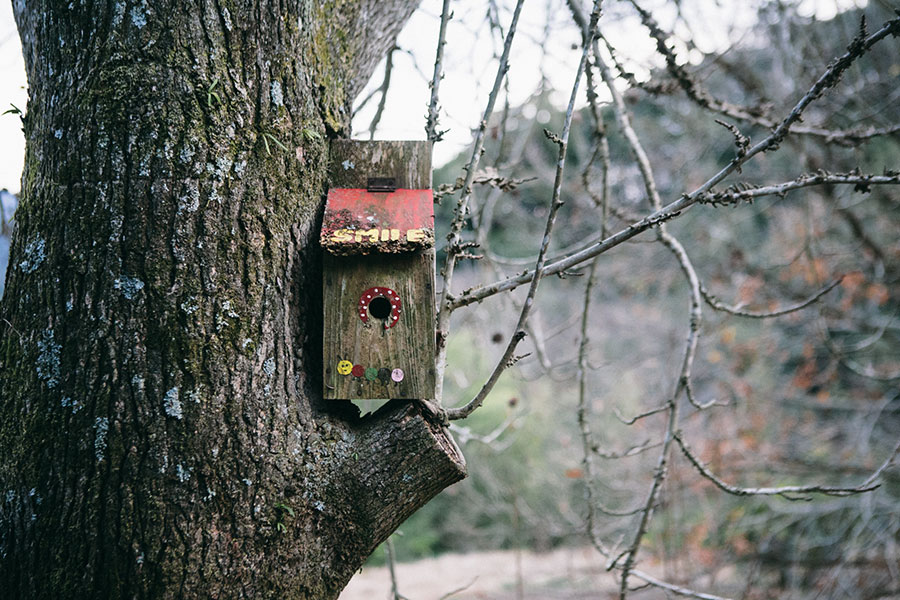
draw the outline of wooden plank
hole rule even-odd
[[[325,255],[323,292],[324,308],[323,369],[324,397],[328,399],[433,399],[435,386],[434,249],[404,254],[379,254],[367,256],[337,256]],[[400,298],[402,307],[397,324],[386,330],[383,321],[369,317],[367,324],[360,317],[359,300],[364,291],[374,287],[392,289]],[[364,375],[342,374],[337,367],[343,361],[349,361],[354,366],[381,371],[380,378],[369,379]],[[404,373],[401,382],[386,376],[398,368]]]
[[[431,156],[432,143],[427,141],[372,141],[334,140],[331,142],[329,175],[331,188],[347,188],[366,189],[369,178],[394,178],[397,188],[410,189],[432,189]]]
[[[428,249],[397,254],[375,253],[363,256],[333,256],[325,253],[323,269],[324,326],[323,331],[323,366],[324,398],[336,399],[433,399],[435,386],[434,249]],[[423,141],[386,141],[370,142],[335,140],[330,146],[330,188],[366,189],[370,178],[392,179],[398,189],[431,189],[431,143]],[[374,318],[360,319],[360,295],[370,288],[389,288],[399,296],[402,306],[397,324],[385,329],[384,322]],[[349,364],[356,368],[356,374],[345,372]]]

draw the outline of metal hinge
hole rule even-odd
[[[371,177],[367,179],[367,191],[372,192],[394,192],[397,188],[395,178],[391,177]]]

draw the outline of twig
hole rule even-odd
[[[474,440],[489,446],[493,444],[500,436],[514,425],[520,420],[520,415],[515,412],[510,412],[506,419],[497,427],[491,432],[485,435],[479,435],[472,432],[470,428],[461,426],[454,424],[450,424],[450,429],[458,435],[460,443],[464,444],[471,440]]]
[[[608,554],[602,542],[595,532],[595,503],[599,504],[595,483],[594,456],[593,448],[595,447],[588,417],[587,388],[587,376],[588,372],[587,355],[589,344],[588,326],[591,300],[600,259],[595,259],[592,263],[584,294],[584,305],[582,313],[581,330],[581,341],[579,346],[578,365],[578,401],[577,418],[581,434],[583,455],[582,463],[584,468],[586,502],[587,506],[587,527],[588,537],[597,550],[603,554]]]
[[[438,118],[438,111],[439,89],[440,83],[443,78],[443,53],[446,42],[446,35],[447,25],[453,15],[449,10],[450,0],[443,0],[439,34],[437,46],[433,77],[431,83],[431,94],[426,125],[426,132],[427,140],[434,142],[440,141],[444,132],[437,132]]]
[[[392,538],[388,537],[385,541],[385,549],[391,582],[391,590],[392,600],[409,600],[398,592],[398,583],[395,570],[395,556]]]
[[[684,455],[702,476],[727,493],[738,496],[752,496],[775,495],[781,496],[789,500],[808,499],[793,497],[788,494],[805,494],[816,493],[831,496],[848,496],[870,491],[878,488],[881,484],[875,482],[893,463],[900,450],[900,441],[894,448],[886,460],[863,482],[859,485],[854,487],[840,487],[816,485],[767,487],[750,488],[731,485],[725,482],[710,471],[694,454],[689,448],[683,438],[681,432],[676,432],[675,438]]]
[[[476,576],[467,584],[449,592],[441,596],[438,600],[446,600],[451,597],[466,590],[472,586],[477,581],[478,577]]]
[[[582,440],[583,460],[585,475],[585,489],[587,508],[586,526],[589,539],[594,547],[603,555],[608,555],[608,551],[595,531],[596,511],[612,516],[617,516],[600,503],[595,483],[594,455],[599,449],[593,438],[589,420],[587,397],[587,390],[590,308],[599,265],[599,257],[592,261],[585,289],[581,325],[581,338],[578,357],[578,411],[577,416]],[[586,72],[586,89],[594,124],[595,148],[588,163],[582,173],[583,185],[600,211],[600,225],[601,237],[606,237],[608,224],[609,178],[610,158],[603,117],[597,105],[597,95],[593,79],[592,70],[588,64]],[[598,156],[601,161],[601,185],[599,197],[593,193],[589,184],[589,172]],[[583,43],[587,48],[591,45],[589,28],[586,23],[582,29]]]
[[[679,383],[675,393],[676,397],[683,389],[690,404],[699,410],[703,410],[716,404],[715,400],[701,404],[695,399],[691,381],[692,369],[700,334],[700,328],[702,321],[701,296],[700,281],[695,269],[685,249],[677,239],[661,227],[660,234],[660,241],[671,250],[676,257],[689,285],[690,290],[689,329],[681,368],[678,378]]]
[[[562,180],[566,161],[569,134],[571,127],[579,85],[584,72],[590,50],[590,40],[593,36],[599,17],[601,0],[595,0],[593,7],[588,35],[576,73],[568,105],[561,135],[557,136],[546,129],[544,134],[558,145],[558,154],[556,172],[550,207],[544,234],[531,283],[516,325],[514,334],[510,338],[505,351],[485,384],[476,396],[464,406],[448,410],[447,415],[450,420],[465,418],[480,406],[512,359],[516,348],[525,335],[525,328],[543,272],[546,257],[558,211],[564,203],[561,199]]]
[[[660,588],[681,596],[703,600],[729,600],[728,598],[706,593],[696,591],[669,583],[658,579],[640,570],[632,570],[631,573],[636,577],[655,587]]]
[[[620,459],[638,455],[650,449],[658,447],[661,443],[655,443],[651,444],[648,440],[640,444],[629,448],[622,452],[610,452],[604,451],[596,447],[592,448],[593,452],[602,458],[607,459]]]
[[[722,302],[708,291],[705,287],[701,285],[700,290],[706,303],[715,310],[727,313],[732,315],[756,319],[762,319],[778,317],[801,310],[813,304],[841,283],[842,279],[841,277],[817,292],[809,298],[798,304],[786,308],[765,312],[746,311],[735,306],[729,305]]]
[[[669,408],[669,404],[664,404],[638,414],[633,417],[629,418],[624,417],[618,408],[614,408],[614,414],[619,421],[626,425],[632,425],[638,421],[648,417],[665,411]]]
[[[762,107],[744,107],[725,102],[716,98],[696,81],[683,66],[678,64],[675,54],[667,43],[669,36],[659,26],[651,14],[639,6],[634,0],[630,1],[639,14],[644,25],[656,41],[657,51],[665,58],[667,70],[690,99],[701,107],[735,118],[743,120],[752,120],[760,118],[764,110]]]
[[[638,526],[631,544],[625,552],[625,562],[621,569],[620,592],[620,599],[624,600],[627,594],[629,576],[633,570],[641,543],[646,533],[656,502],[659,491],[666,476],[671,444],[674,437],[678,419],[678,407],[677,398],[674,394],[668,401],[668,417],[662,445],[652,483],[642,509]]]
[[[878,175],[855,173],[829,173],[824,171],[820,172],[801,175],[793,181],[759,187],[748,184],[736,184],[720,192],[704,194],[697,199],[699,203],[717,206],[731,205],[766,196],[783,196],[789,191],[812,186],[834,184],[854,184],[856,191],[867,193],[872,185],[895,185],[900,183],[900,172],[887,171],[884,175]]]
[[[387,94],[390,86],[393,63],[393,53],[400,48],[394,44],[387,52],[385,70],[383,81],[380,88],[381,96],[376,111],[369,128],[369,139],[373,141],[377,127],[380,122],[386,103]]]
[[[509,54],[524,0],[517,0],[509,30],[507,34],[495,79],[484,114],[476,134],[472,154],[466,168],[466,177],[461,187],[462,191],[455,210],[455,214],[448,236],[447,253],[444,266],[441,272],[443,279],[443,285],[437,318],[437,344],[435,397],[438,404],[442,403],[443,380],[446,367],[446,342],[449,331],[449,322],[451,309],[451,287],[456,261],[456,249],[460,241],[460,234],[468,212],[468,202],[472,192],[472,182],[483,151],[484,139],[488,121],[491,117],[500,87],[508,69]]]
[[[676,217],[698,202],[716,185],[760,152],[774,150],[809,104],[837,82],[838,78],[860,54],[859,48],[869,49],[876,43],[889,35],[900,33],[900,18],[888,22],[880,30],[857,45],[833,63],[794,107],[789,115],[769,136],[750,148],[744,156],[734,158],[723,168],[694,190],[611,236],[596,242],[575,253],[548,264],[543,272],[545,276],[563,272],[620,244],[651,228]],[[448,303],[451,310],[482,300],[495,294],[510,290],[530,281],[533,276],[533,272],[526,272],[514,277],[470,289]],[[881,183],[897,183],[893,179]],[[869,178],[868,183],[876,183]]]

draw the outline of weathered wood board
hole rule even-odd
[[[340,140],[331,142],[329,203],[322,232],[324,249],[323,280],[324,321],[323,332],[323,392],[326,399],[433,399],[435,384],[434,249],[430,247],[433,239],[433,210],[430,201],[418,208],[415,219],[406,224],[405,201],[413,201],[411,190],[425,190],[431,198],[431,144],[427,142],[363,142]],[[372,179],[389,180],[398,192],[366,190]],[[328,214],[329,210],[349,213],[344,221]],[[381,302],[386,312],[377,311],[376,302]]]
[[[335,140],[331,142],[329,175],[331,188],[347,188],[366,189],[369,178],[394,178],[397,189],[432,189],[431,156],[431,143],[426,141],[374,141],[370,142],[347,140]]]
[[[328,399],[430,399],[434,397],[435,380],[434,291],[434,251],[427,250],[414,253],[360,256],[325,256],[324,271],[324,397]],[[392,289],[400,298],[401,308],[397,324],[387,329],[383,320],[370,317],[365,324],[360,317],[359,304],[361,293],[373,287]],[[357,372],[341,373],[339,367],[342,361],[350,362]],[[397,370],[402,371],[402,378],[397,382]]]

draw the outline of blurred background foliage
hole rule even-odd
[[[897,189],[828,186],[803,189],[732,208],[696,207],[670,224],[670,231],[684,242],[709,293],[745,310],[766,311],[797,304],[837,279],[837,287],[805,310],[765,321],[705,310],[694,382],[700,403],[716,399],[725,406],[684,412],[681,430],[694,451],[725,481],[747,486],[799,484],[859,485],[894,446],[900,431],[900,234]],[[450,488],[405,523],[393,538],[400,561],[446,552],[504,548],[548,549],[562,545],[586,545],[584,476],[577,415],[577,357],[585,275],[577,272],[543,283],[525,357],[502,380],[485,405],[455,430],[469,463],[470,478]],[[878,598],[900,593],[900,477],[893,469],[876,492],[848,498],[816,497],[813,502],[728,496],[703,479],[677,451],[645,547],[670,581],[716,585],[719,592],[746,598]],[[601,452],[622,453],[658,439],[663,424],[652,416],[628,427],[620,421],[659,405],[673,386],[687,325],[688,288],[672,256],[647,234],[602,256],[590,328],[590,419]],[[529,269],[542,237],[557,151],[541,130],[559,131],[564,117],[553,101],[555,91],[544,86],[523,106],[508,107],[489,124],[484,166],[487,173],[526,181],[510,192],[484,186],[476,188],[470,235],[486,258],[467,263],[459,289]],[[724,54],[699,61],[689,69],[717,97],[782,116],[857,33],[864,12],[873,27],[895,15],[877,3],[822,21],[799,17],[790,3],[772,3],[760,11],[754,32]],[[665,71],[655,71],[651,81],[671,93],[653,93],[632,87],[626,96],[637,131],[649,153],[665,203],[693,189],[732,158],[735,150],[732,136],[672,85]],[[806,114],[804,122],[846,128],[900,124],[900,45],[894,40],[857,62],[840,85]],[[864,144],[823,144],[821,137],[795,136],[721,185],[779,183],[816,170],[880,172],[900,165],[900,140],[895,133]],[[473,397],[502,351],[518,313],[522,291],[494,298],[455,315],[445,397],[461,403]],[[571,136],[561,214],[552,252],[560,256],[598,236],[599,216],[584,182],[597,185],[597,166],[587,167],[596,141],[587,109],[576,115]],[[643,502],[657,456],[648,452],[602,462],[597,486],[606,509],[628,512]],[[628,217],[646,210],[642,181],[608,107],[604,109],[612,160],[609,182],[619,218],[611,218],[611,232],[626,226]],[[631,519],[603,515],[597,528],[606,539],[618,539],[635,526]],[[454,183],[468,157],[463,154],[435,172],[435,186]],[[449,196],[436,208],[440,240],[454,215],[455,199]],[[740,130],[752,140],[766,136],[765,128],[743,123]]]

